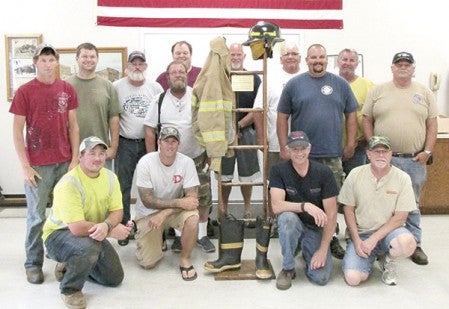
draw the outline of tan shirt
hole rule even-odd
[[[356,207],[355,212],[357,224],[358,232],[373,231],[377,230],[389,220],[395,211],[412,211],[416,209],[416,203],[410,177],[407,173],[393,166],[388,174],[383,177],[378,181],[372,173],[370,164],[367,164],[353,169],[346,179],[341,189],[338,200],[342,204]]]
[[[397,88],[392,81],[376,86],[370,91],[361,112],[374,120],[374,135],[388,136],[391,141],[393,152],[412,153],[420,151],[424,149],[426,137],[426,120],[439,116],[434,95],[427,87],[416,82],[412,82],[411,86],[405,89]]]

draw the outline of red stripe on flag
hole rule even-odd
[[[342,0],[228,0],[222,1],[200,0],[189,0],[184,2],[177,0],[98,0],[98,6],[112,7],[155,8],[226,8],[245,9],[249,8],[272,9],[286,9],[309,10],[342,10]]]
[[[259,21],[259,19],[230,19],[208,18],[184,18],[180,19],[172,18],[127,18],[109,17],[97,16],[97,25],[108,26],[135,27],[165,27],[169,28],[174,27],[191,27],[195,28],[230,27],[249,28]],[[276,23],[280,28],[299,29],[343,29],[343,20],[328,20],[324,19],[316,20],[281,20],[273,19],[265,21]]]

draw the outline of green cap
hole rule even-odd
[[[390,140],[386,137],[382,136],[372,136],[369,141],[369,146],[368,146],[370,150],[374,149],[376,146],[381,145],[388,149],[389,150],[391,150],[391,144]]]

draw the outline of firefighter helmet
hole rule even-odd
[[[285,41],[281,37],[280,29],[277,25],[272,23],[263,21],[259,21],[253,26],[251,28],[249,32],[248,39],[243,45],[247,46],[254,42],[262,40],[269,45],[273,45],[278,42]]]

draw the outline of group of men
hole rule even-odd
[[[355,70],[358,63],[358,53],[353,49],[343,49],[337,59],[340,77],[326,71],[328,60],[326,50],[320,43],[308,47],[306,61],[309,71],[292,78],[285,86],[277,107],[277,134],[280,147],[280,158],[286,160],[276,164],[271,168],[269,182],[272,208],[278,222],[279,238],[283,256],[282,270],[277,277],[277,288],[288,289],[296,275],[294,256],[301,250],[306,263],[306,275],[313,283],[325,285],[331,279],[332,265],[331,254],[343,260],[343,271],[347,285],[357,285],[367,280],[375,260],[379,258],[383,282],[393,286],[398,281],[394,262],[399,258],[410,257],[415,264],[426,265],[429,261],[421,246],[422,234],[420,224],[419,199],[426,177],[426,164],[431,156],[437,137],[437,109],[434,96],[426,87],[412,80],[415,68],[415,60],[409,52],[400,52],[394,55],[391,67],[394,80],[375,86],[370,81],[356,75]],[[347,247],[345,252],[334,235],[339,205],[343,209],[347,230]]]
[[[173,60],[155,82],[147,81],[145,53],[137,51],[130,53],[126,70],[127,76],[113,83],[97,76],[98,50],[92,43],[79,44],[76,54],[79,72],[64,81],[56,77],[59,55],[51,45],[43,44],[37,47],[33,60],[37,70],[37,77],[17,90],[10,111],[14,114],[13,133],[15,146],[23,171],[27,202],[26,273],[29,283],[43,283],[44,242],[50,257],[58,262],[55,269],[64,302],[68,307],[85,308],[86,302],[81,290],[88,277],[106,286],[117,286],[123,279],[123,271],[117,254],[106,237],[116,238],[120,245],[127,245],[133,235],[137,240],[137,261],[145,269],[153,268],[161,258],[164,249],[163,232],[168,225],[177,232],[172,249],[181,253],[180,268],[182,279],[190,281],[198,276],[189,259],[195,243],[206,252],[215,252],[215,247],[207,236],[207,222],[212,203],[208,155],[193,135],[190,104],[193,84],[201,69],[191,65],[192,46],[183,40],[172,46]],[[406,52],[395,54],[392,65],[393,81],[373,88],[372,83],[354,73],[358,63],[358,54],[348,48],[339,53],[338,62],[342,78],[326,71],[327,53],[323,45],[313,44],[307,51],[307,72],[299,74],[300,54],[296,44],[285,44],[281,49],[282,72],[268,84],[268,127],[270,202],[272,213],[277,216],[283,263],[276,285],[280,289],[288,289],[295,276],[295,255],[300,248],[306,261],[308,278],[321,286],[327,283],[332,272],[331,247],[333,256],[343,258],[345,280],[350,285],[356,285],[367,279],[374,261],[381,253],[384,283],[396,284],[393,263],[396,258],[410,256],[418,264],[427,264],[427,258],[420,246],[421,240],[419,195],[425,181],[425,164],[431,155],[436,139],[436,105],[432,92],[412,80],[415,66],[413,56]],[[247,113],[237,117],[238,144],[254,144],[263,138],[260,113]],[[236,151],[240,179],[254,180],[259,174],[256,152]],[[262,106],[260,78],[254,74],[254,91],[237,93],[237,104],[246,108]],[[338,203],[342,204],[350,237],[345,254],[336,237]],[[245,55],[241,44],[230,44],[232,70],[242,71]],[[130,204],[134,171],[138,190],[135,219],[131,221]],[[231,181],[236,160],[227,158],[222,163],[224,181]],[[246,217],[251,217],[251,186],[242,188]],[[389,206],[372,217],[373,203]],[[47,219],[45,209],[53,192],[53,206]],[[227,205],[230,189],[225,189],[223,203]],[[113,158],[117,175],[111,172]],[[371,164],[365,165],[367,156]]]
[[[55,76],[60,54],[49,44],[41,44],[36,49],[33,60],[37,70],[37,78],[17,90],[10,111],[14,116],[14,141],[24,174],[26,196],[28,205],[25,267],[28,282],[38,284],[44,281],[42,269],[45,243],[48,256],[58,261],[54,272],[61,283],[61,296],[67,306],[85,307],[85,299],[81,290],[88,277],[101,284],[115,286],[123,280],[123,272],[116,253],[106,238],[116,238],[121,246],[127,245],[131,236],[137,239],[137,258],[143,268],[153,268],[164,250],[163,231],[166,226],[174,227],[177,234],[171,250],[181,253],[180,269],[183,280],[193,280],[198,275],[189,260],[194,243],[198,245],[206,252],[215,252],[215,245],[207,238],[207,224],[212,202],[208,156],[193,135],[190,104],[192,96],[192,87],[201,69],[191,65],[192,47],[187,41],[175,42],[172,48],[172,61],[155,83],[146,79],[146,55],[138,50],[129,54],[125,77],[112,83],[95,73],[99,59],[98,50],[92,43],[79,44],[75,53],[79,71],[64,81]],[[138,194],[135,217],[132,221],[130,210],[132,181],[136,171]],[[145,154],[158,150],[151,160],[160,162],[161,170],[151,168],[151,177]],[[46,205],[53,202],[51,214],[46,219]],[[242,101],[251,108],[257,88],[253,97]],[[77,246],[86,249],[81,256],[77,252]],[[79,262],[88,260],[79,272]],[[242,45],[236,44],[235,49],[242,53]],[[164,208],[171,208],[172,212],[165,212]],[[113,162],[116,175],[112,173]],[[84,240],[73,241],[73,237]]]

